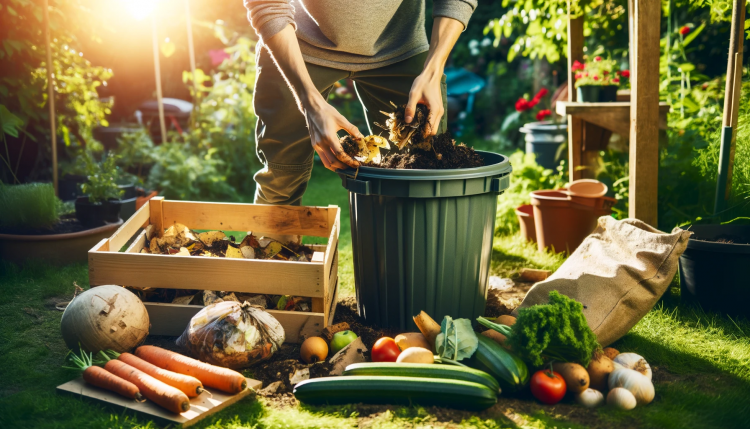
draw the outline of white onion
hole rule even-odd
[[[614,370],[610,375],[608,382],[610,389],[620,388],[624,388],[632,393],[638,404],[643,405],[650,403],[653,399],[655,395],[654,387],[651,381],[644,375],[634,370],[623,368]]]
[[[631,410],[635,408],[637,404],[636,398],[634,396],[631,392],[623,388],[615,388],[609,391],[607,398],[607,404],[621,410]]]
[[[652,372],[650,366],[645,359],[641,356],[635,353],[621,353],[616,356],[613,361],[621,365],[626,368],[634,370],[646,376],[650,381],[652,378]]]
[[[603,393],[595,389],[588,388],[579,394],[575,395],[576,402],[585,407],[590,408],[596,408],[604,403],[604,397]]]
[[[77,296],[66,308],[61,320],[61,332],[66,345],[72,350],[78,350],[79,344],[86,351],[95,353],[101,350],[106,350],[110,349],[121,353],[131,350],[142,342],[148,334],[149,328],[149,318],[145,306],[135,294],[120,286],[106,285],[91,288]]]

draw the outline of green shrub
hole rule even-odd
[[[111,155],[105,155],[104,159],[98,164],[91,155],[87,153],[85,157],[87,180],[82,186],[83,193],[88,196],[90,203],[96,203],[112,199],[119,199],[123,192],[119,187],[117,183],[118,173],[116,165],[116,157]]]
[[[16,185],[4,185],[0,183],[0,221],[0,227],[7,228],[48,228],[54,225],[59,219],[58,210],[58,201],[53,186],[48,183],[36,183]]]

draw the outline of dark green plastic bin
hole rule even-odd
[[[508,188],[512,169],[507,157],[494,153],[478,151],[484,158],[486,165],[478,168],[447,170],[403,170],[363,167],[339,172],[343,185],[349,192],[355,283],[359,314],[369,322],[384,327],[412,330],[417,329],[411,317],[424,310],[439,323],[446,314],[456,318],[474,318],[482,314],[485,307],[498,195]]]

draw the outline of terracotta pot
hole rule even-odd
[[[122,219],[119,222],[79,232],[63,234],[37,235],[26,235],[0,234],[0,259],[16,263],[22,263],[31,259],[43,260],[48,263],[62,264],[85,263],[88,258],[88,251],[101,240],[110,237],[117,228],[122,224]]]
[[[519,221],[520,229],[521,234],[526,241],[537,242],[535,224],[533,206],[530,204],[525,204],[515,209],[515,212]]]
[[[591,198],[572,196],[563,190],[543,190],[531,192],[531,201],[534,211],[534,218],[538,247],[540,251],[550,248],[557,252],[565,252],[572,253],[595,228],[599,217],[612,214],[611,208],[617,201],[613,198],[607,197]]]

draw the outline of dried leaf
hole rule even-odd
[[[255,250],[250,246],[242,246],[244,247],[240,247],[240,252],[241,250],[242,256],[246,259],[255,259]]]
[[[281,243],[277,241],[271,241],[265,248],[265,257],[268,259],[272,258],[278,254],[282,249],[282,247],[283,247]]]
[[[231,245],[227,247],[225,258],[237,258],[241,259],[244,258],[242,253],[239,248],[235,247]]]
[[[222,240],[227,236],[221,231],[207,231],[209,232],[200,233],[197,238],[207,247],[213,247],[214,242]]]
[[[195,293],[194,295],[190,295],[178,297],[176,297],[172,300],[172,304],[189,305],[195,296]]]
[[[191,256],[190,252],[189,251],[186,247],[180,247],[178,252],[177,255],[182,256]]]

